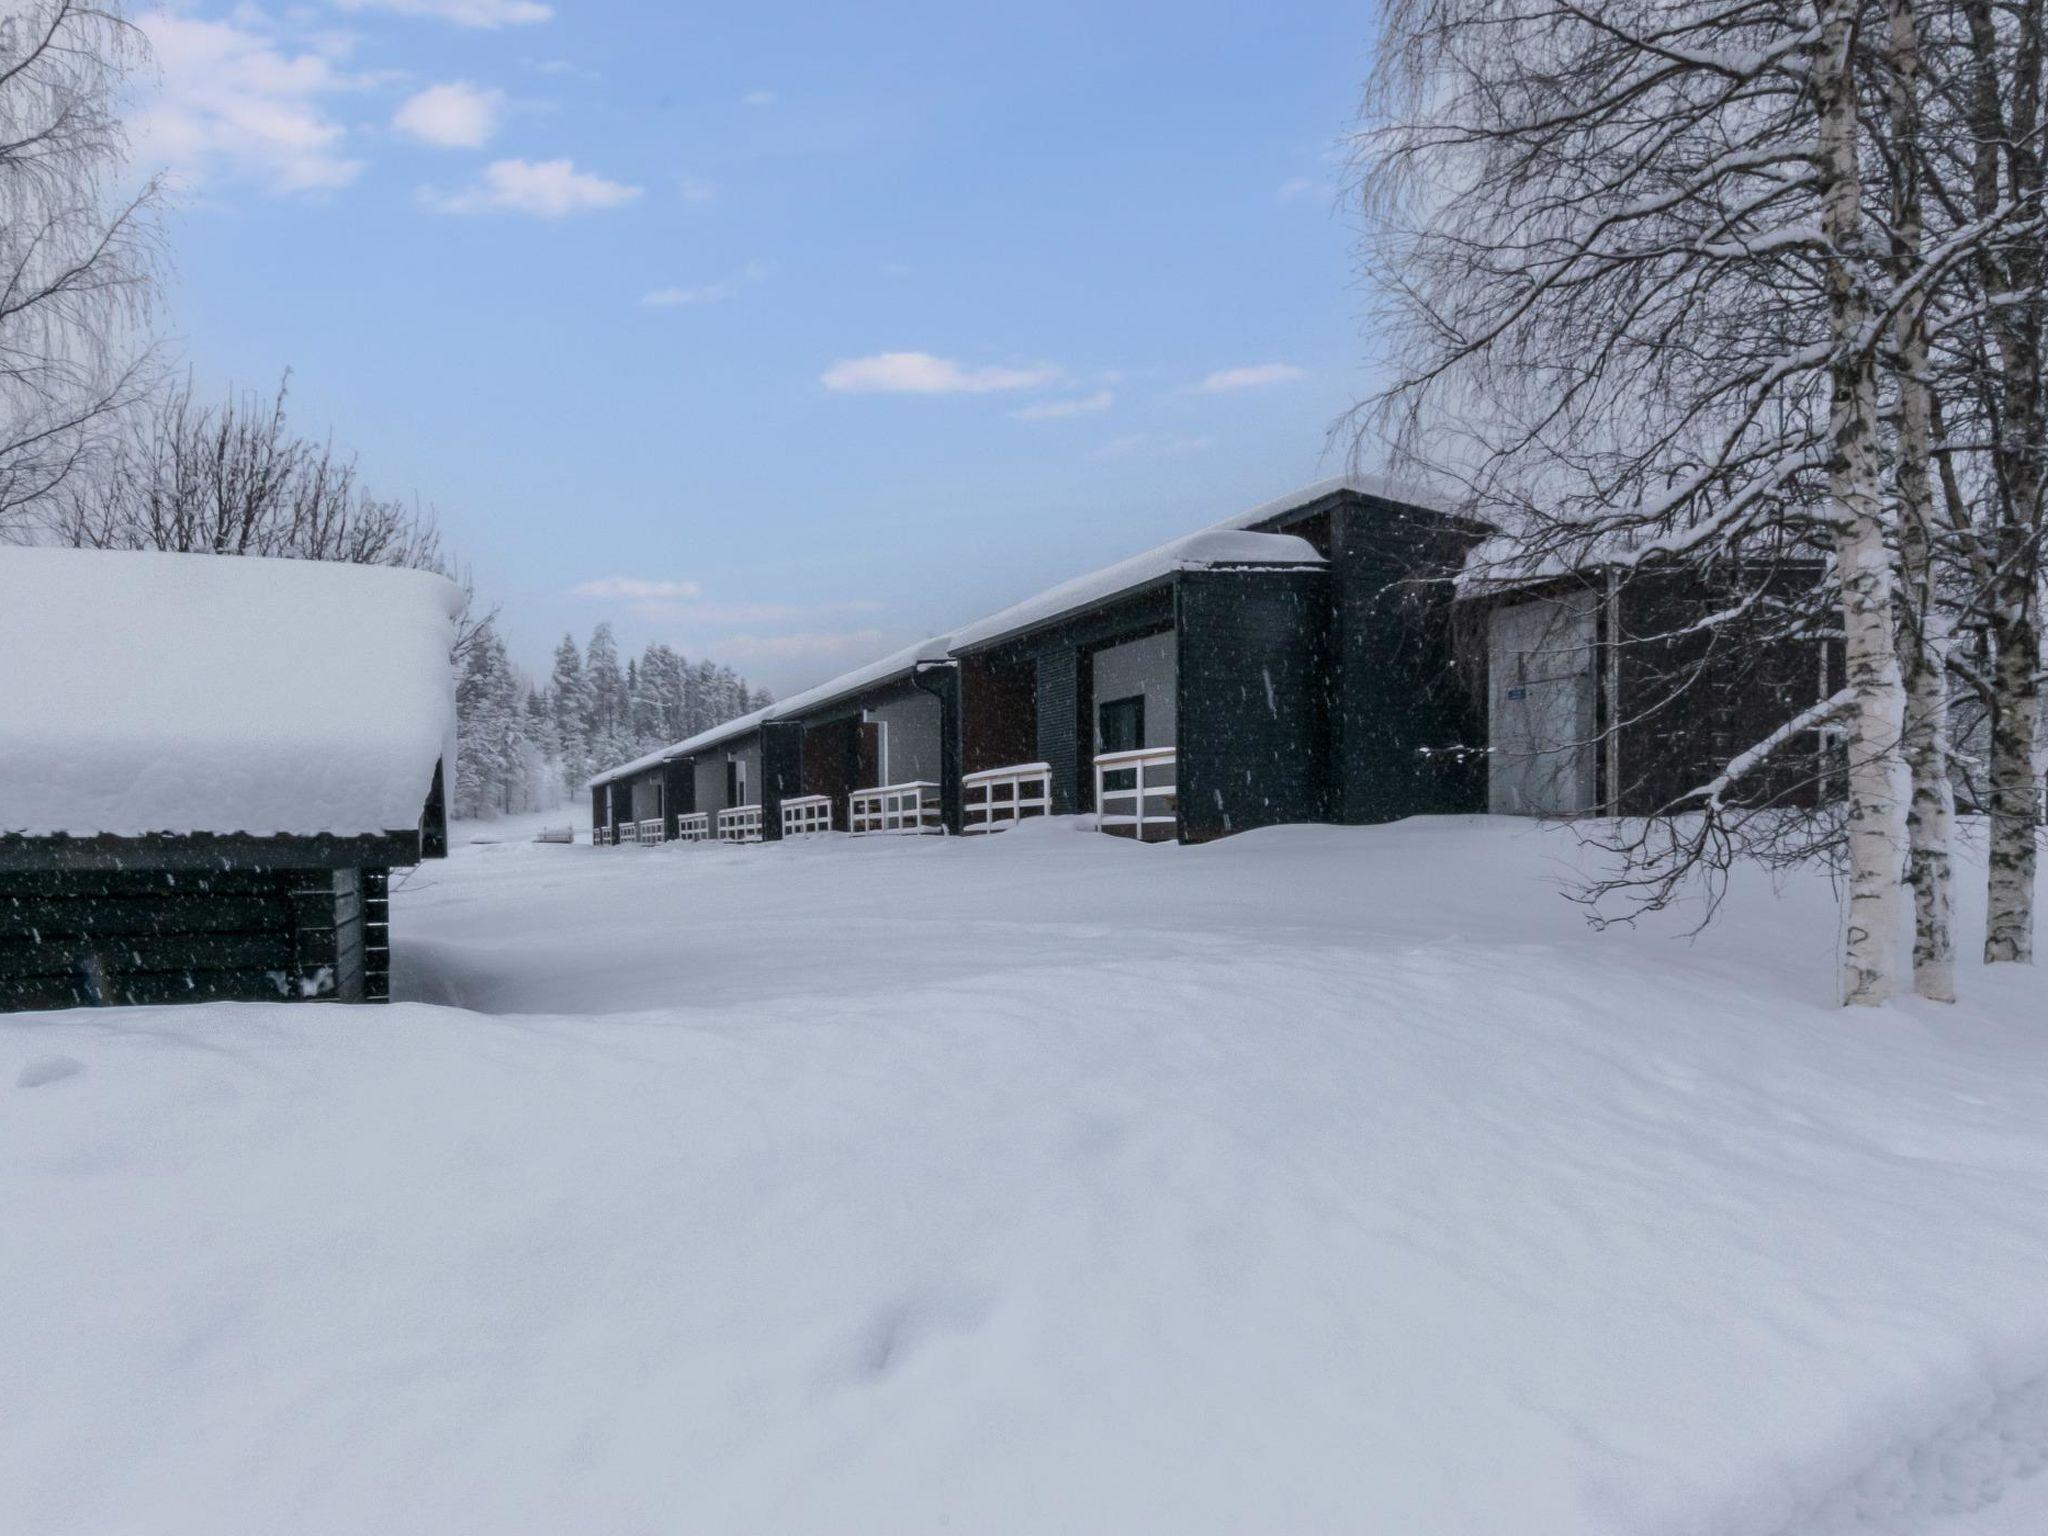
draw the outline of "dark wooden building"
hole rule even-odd
[[[454,713],[448,649],[460,596],[451,583],[426,573],[287,561],[96,551],[0,550],[0,1006],[15,1009],[214,1000],[377,1001],[389,997],[388,872],[446,853],[445,786],[453,765]]]
[[[732,793],[736,743],[749,743],[742,783],[758,787],[760,837],[812,831],[997,830],[1038,815],[1094,814],[1103,830],[1149,840],[1201,841],[1278,822],[1378,822],[1421,813],[1479,810],[1484,805],[1483,714],[1456,670],[1450,618],[1454,578],[1483,529],[1384,481],[1333,479],[1080,578],[699,737],[598,775],[591,789],[599,842],[692,835],[672,813],[679,802],[702,814],[707,794]]]
[[[1713,578],[1672,565],[1604,566],[1519,581],[1490,581],[1461,598],[1462,622],[1474,645],[1482,643],[1489,753],[1488,808],[1497,814],[1567,817],[1590,815],[1649,816],[1677,807],[1683,796],[1716,777],[1728,763],[1828,696],[1841,680],[1839,647],[1811,636],[1797,619],[1822,573],[1818,564],[1793,562],[1757,572],[1732,568]],[[1840,743],[1832,733],[1814,730],[1791,742],[1736,793],[1754,803],[1814,805],[1841,786]]]

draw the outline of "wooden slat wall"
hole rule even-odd
[[[0,873],[0,1010],[227,999],[354,1000],[388,996],[388,905],[385,872],[348,869],[183,871],[44,871]]]

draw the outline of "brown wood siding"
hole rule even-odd
[[[959,667],[962,726],[962,772],[972,773],[1036,760],[1035,673],[1029,662],[1012,662],[977,656],[963,659]]]

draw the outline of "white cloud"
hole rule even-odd
[[[161,88],[145,105],[132,126],[144,158],[163,164],[178,181],[195,186],[222,177],[244,176],[284,193],[328,191],[352,183],[363,164],[341,152],[346,129],[327,115],[322,98],[359,88],[361,82],[338,71],[331,52],[288,53],[254,25],[202,19],[160,10],[137,17],[161,74]]]
[[[466,27],[488,29],[545,22],[553,15],[551,7],[536,0],[337,0],[342,9],[353,11],[377,10],[405,16],[435,18]]]
[[[495,161],[486,167],[481,182],[451,195],[425,191],[422,199],[443,211],[461,214],[500,211],[551,219],[618,206],[641,196],[641,189],[575,169],[570,158],[534,162],[515,158]]]
[[[1021,408],[1010,413],[1013,418],[1022,421],[1034,421],[1063,419],[1104,412],[1111,408],[1114,402],[1114,393],[1105,389],[1086,396],[1049,401]]]
[[[573,597],[603,599],[686,599],[696,597],[702,591],[698,582],[683,580],[650,580],[636,577],[612,576],[585,581],[570,589],[569,595]]]
[[[775,104],[779,99],[777,93],[771,90],[754,90],[746,93],[741,99],[744,104],[751,107],[767,107]]]
[[[1089,457],[1096,462],[1109,462],[1148,457],[1176,457],[1207,450],[1213,441],[1210,437],[1161,433],[1133,433],[1113,438],[1096,449]]]
[[[678,184],[678,192],[684,201],[695,204],[708,203],[717,197],[718,191],[716,184],[707,180],[686,176]]]
[[[1054,368],[965,367],[953,361],[922,352],[891,352],[837,362],[820,375],[823,386],[833,392],[934,394],[981,393],[1038,388],[1057,379],[1060,371]]]
[[[644,307],[661,308],[699,306],[727,301],[737,296],[747,287],[765,280],[768,270],[764,263],[751,263],[738,274],[714,282],[693,286],[669,287],[653,290],[645,294],[640,301]]]
[[[1276,191],[1276,200],[1284,203],[1293,201],[1313,193],[1317,188],[1317,183],[1309,177],[1296,176],[1283,181]]]
[[[429,85],[400,104],[392,119],[393,127],[425,143],[447,148],[480,148],[495,134],[505,108],[504,92],[483,88],[463,80]]]
[[[1296,365],[1275,362],[1220,370],[1209,374],[1192,391],[1199,393],[1221,393],[1268,386],[1300,379],[1305,371]]]

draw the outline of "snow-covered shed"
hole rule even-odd
[[[325,563],[180,554],[0,548],[0,1008],[215,999],[378,1000],[388,996],[387,872],[446,852],[444,784],[454,765],[454,711],[449,649],[461,593],[432,573]]]

